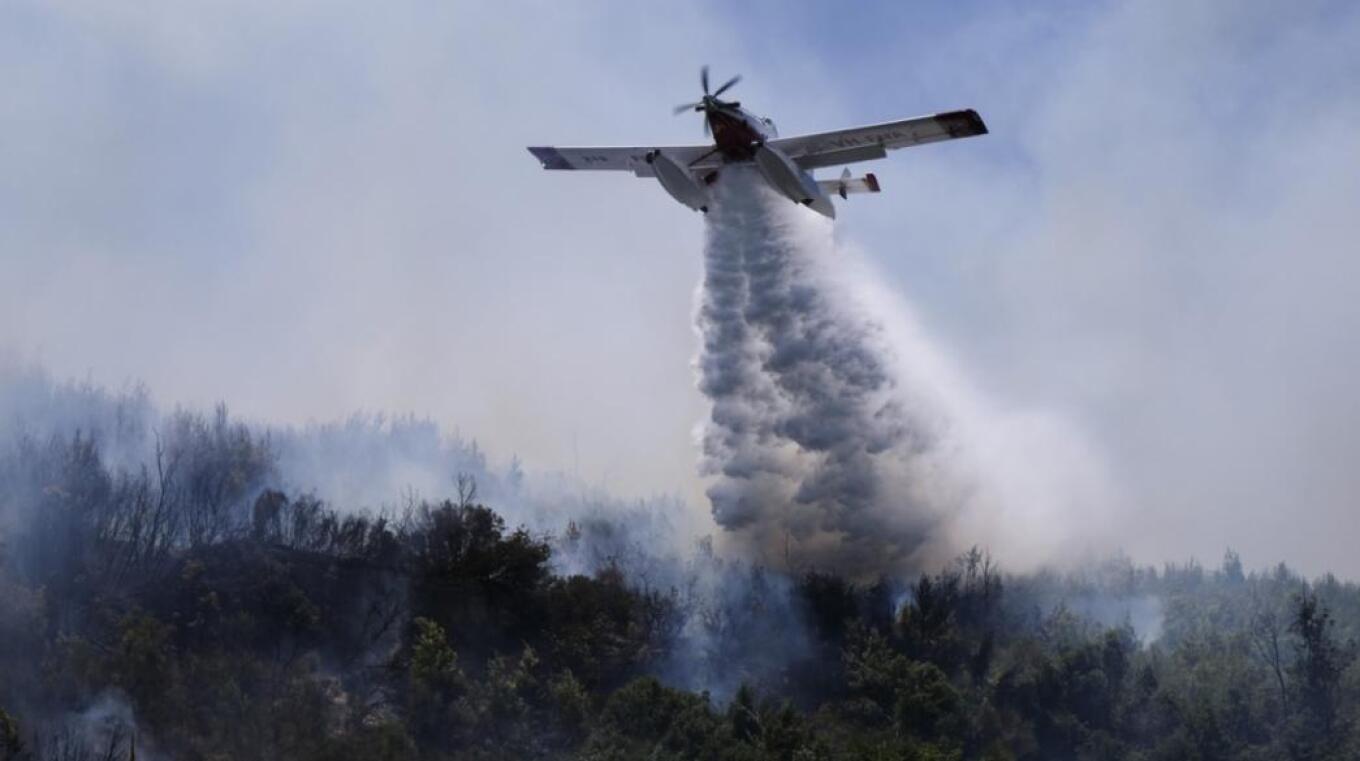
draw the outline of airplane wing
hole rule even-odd
[[[767,144],[782,151],[804,169],[841,165],[884,157],[889,150],[939,141],[985,134],[989,131],[976,111],[968,109],[886,123],[835,131],[770,140]]]
[[[722,161],[720,154],[714,146],[653,146],[649,147],[531,147],[527,149],[542,163],[544,169],[555,170],[581,170],[630,171],[639,177],[654,177],[652,165],[646,161],[647,154],[654,150],[659,150],[683,165],[687,165],[697,170],[720,166]]]

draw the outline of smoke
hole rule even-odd
[[[717,186],[718,197],[708,218],[704,276],[697,321],[703,344],[697,364],[701,391],[712,401],[711,418],[702,433],[702,472],[714,477],[707,491],[717,523],[740,534],[767,559],[850,570],[883,570],[912,560],[927,539],[941,507],[923,487],[932,482],[930,453],[940,447],[940,421],[913,406],[893,375],[881,327],[856,309],[851,299],[819,270],[838,255],[829,224],[777,196],[750,170],[730,170]]]
[[[708,219],[704,276],[695,317],[702,344],[697,362],[698,386],[711,402],[711,414],[700,432],[701,465],[714,518],[757,561],[793,568],[814,567],[863,576],[935,567],[974,543],[1001,549],[1016,566],[1080,560],[1079,555],[1112,550],[1100,521],[1119,500],[1101,458],[1074,424],[1046,410],[1002,410],[973,388],[917,323],[899,299],[882,288],[857,253],[833,237],[831,223],[786,201],[751,171],[732,168],[715,187],[717,198]]]
[[[343,513],[398,514],[422,502],[475,501],[491,505],[513,526],[524,526],[537,535],[560,535],[575,521],[580,539],[555,559],[559,571],[589,573],[611,564],[640,568],[648,557],[685,550],[703,529],[680,497],[660,492],[645,497],[623,498],[603,485],[564,472],[526,465],[517,455],[495,456],[474,439],[418,416],[356,413],[340,420],[297,426],[242,419],[222,404],[207,412],[188,407],[160,408],[146,386],[137,383],[115,391],[91,381],[59,380],[43,367],[0,352],[0,553],[3,557],[5,535],[32,519],[45,484],[22,465],[25,452],[46,453],[53,444],[65,445],[79,438],[91,443],[112,480],[137,479],[165,471],[168,480],[184,479],[189,461],[210,463],[216,431],[253,456],[261,465],[240,491],[235,509],[244,511],[267,488],[312,497]]]
[[[60,759],[74,761],[129,761],[134,758],[148,759],[160,757],[150,755],[148,739],[140,733],[133,709],[122,694],[116,690],[105,690],[83,711],[70,713],[40,730],[35,743],[35,757],[43,759]]]

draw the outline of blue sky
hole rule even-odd
[[[342,416],[356,409],[423,412],[480,439],[500,458],[519,452],[532,468],[572,468],[620,492],[697,494],[692,429],[705,412],[689,370],[696,346],[691,323],[703,222],[644,181],[624,177],[544,175],[523,145],[700,141],[697,119],[670,117],[669,107],[695,97],[699,64],[746,77],[735,94],[787,134],[964,107],[978,108],[993,131],[985,138],[900,152],[873,166],[885,193],[843,204],[837,230],[977,395],[1002,418],[1058,420],[1107,471],[1117,498],[1094,512],[1117,544],[1143,558],[1216,557],[1229,543],[1262,564],[1282,557],[1360,574],[1346,538],[1356,535],[1359,357],[1351,344],[1360,324],[1354,199],[1360,196],[1360,12],[1353,3],[710,3],[298,4],[149,2],[130,6],[68,1],[6,3],[0,16],[0,347],[62,375],[87,375],[111,385],[143,378],[163,401],[205,406],[221,398],[250,417],[298,422]]]

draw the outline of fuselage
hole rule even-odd
[[[723,105],[708,109],[707,118],[716,147],[728,161],[749,161],[753,159],[756,150],[768,139],[776,137],[777,133],[773,122],[733,105]]]

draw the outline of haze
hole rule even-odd
[[[681,9],[631,4],[232,4],[19,2],[0,8],[0,347],[53,372],[113,385],[143,379],[165,406],[223,401],[252,419],[285,422],[335,419],[360,409],[425,412],[506,460],[518,453],[531,469],[572,471],[619,494],[679,493],[706,513],[693,432],[706,407],[695,386],[694,290],[700,279],[702,223],[648,180],[544,174],[523,145],[701,141],[698,119],[669,117],[669,107],[696,96],[698,65],[745,75],[740,99],[789,134],[966,107],[978,108],[993,131],[985,138],[897,153],[874,166],[885,193],[843,204],[836,234],[881,279],[865,301],[888,302],[948,370],[929,376],[986,403],[974,426],[1041,420],[1054,479],[1100,477],[1101,489],[1054,489],[1091,500],[1013,517],[1016,530],[1064,541],[1012,540],[1027,561],[1122,548],[1140,561],[1218,557],[1231,545],[1253,566],[1285,560],[1305,571],[1356,574],[1360,370],[1356,199],[1360,197],[1360,9],[1349,3],[1073,3],[1026,11],[978,3],[947,12],[878,5],[800,9],[779,2]],[[988,467],[1016,468],[1003,446]],[[984,536],[1007,563],[1005,536]]]

